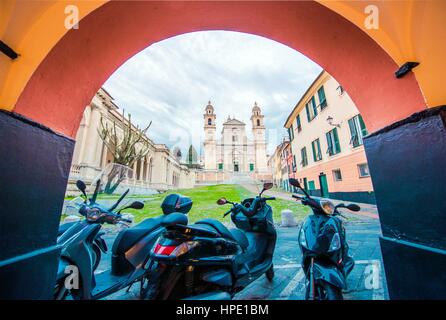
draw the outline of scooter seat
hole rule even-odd
[[[211,227],[216,231],[223,237],[239,243],[242,248],[245,249],[249,246],[249,242],[244,232],[238,229],[229,229],[219,221],[218,220],[210,219],[204,219],[202,220],[198,221],[197,220],[196,225],[206,225]]]
[[[113,254],[122,254],[129,250],[132,247],[139,241],[157,229],[171,225],[180,224],[187,225],[188,219],[186,215],[182,213],[175,212],[165,215],[163,215],[153,218],[146,219],[140,223],[135,226],[121,231],[118,235],[114,242],[112,250]]]
[[[120,231],[113,244],[112,252],[115,254],[120,254],[124,253],[140,240],[147,235],[155,230],[161,226],[164,216],[160,216],[158,217],[145,219],[145,220],[133,227]]]

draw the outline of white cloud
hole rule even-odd
[[[279,43],[262,37],[234,32],[218,31],[208,31],[185,34],[156,43],[142,51],[122,65],[108,80],[104,85],[119,107],[131,113],[135,122],[141,126],[146,126],[152,119],[153,123],[148,135],[157,143],[164,143],[171,147],[178,144],[183,152],[191,142],[200,152],[200,139],[203,129],[203,112],[208,100],[212,100],[217,116],[218,133],[221,129],[221,125],[228,115],[234,116],[246,123],[249,133],[251,108],[256,100],[265,115],[265,125],[270,133],[272,128],[279,130],[274,140],[268,139],[270,152],[274,150],[275,144],[285,133],[283,125],[289,113],[304,92],[321,70],[319,66],[295,50]]]

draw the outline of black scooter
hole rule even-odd
[[[85,202],[80,206],[79,211],[86,219],[75,223],[58,238],[58,243],[62,248],[56,281],[54,299],[100,299],[121,289],[128,287],[137,282],[141,282],[141,294],[145,283],[150,278],[148,265],[151,251],[153,245],[166,226],[173,225],[177,223],[187,224],[187,207],[178,207],[178,195],[172,194],[165,198],[162,205],[164,215],[154,218],[147,219],[135,226],[121,231],[115,239],[112,250],[111,269],[95,275],[94,271],[100,257],[96,256],[95,249],[97,242],[107,251],[106,243],[100,236],[101,225],[105,223],[114,224],[132,222],[123,218],[120,213],[123,209],[143,209],[144,203],[136,201],[118,211],[114,211],[127,194],[129,190],[125,192],[111,208],[106,208],[95,202],[102,181],[98,180],[93,196],[87,201],[86,186],[82,181],[77,181],[77,186],[85,198]]]
[[[339,217],[343,215],[337,210],[340,208],[346,208],[352,211],[359,211],[360,207],[355,204],[351,204],[347,205],[341,204],[334,206],[332,202],[324,199],[318,200],[312,198],[300,184],[298,180],[290,178],[289,183],[303,191],[305,196],[293,195],[293,198],[301,200],[302,204],[311,207],[313,214],[308,216],[304,221],[299,232],[299,245],[303,254],[302,263],[302,267],[306,276],[306,294],[305,298],[308,300],[343,300],[342,289],[346,289],[346,278],[354,266],[354,261],[348,254],[348,246],[344,227],[342,221]]]
[[[272,183],[267,183],[260,194],[254,198],[244,199],[241,204],[231,202],[222,197],[216,202],[220,205],[231,204],[232,208],[223,216],[231,214],[231,218],[237,228],[229,229],[220,222],[213,219],[205,219],[188,226],[182,225],[168,226],[166,231],[159,239],[153,250],[152,259],[156,266],[156,272],[159,276],[158,280],[152,282],[153,286],[149,294],[149,298],[162,300],[169,299],[209,299],[220,300],[231,299],[233,295],[264,274],[270,282],[273,278],[274,272],[272,260],[276,241],[276,232],[273,222],[272,209],[266,202],[275,198],[262,197],[263,192],[272,187]]]

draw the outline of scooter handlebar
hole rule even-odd
[[[230,210],[225,213],[223,217],[225,217],[232,212],[232,207]]]

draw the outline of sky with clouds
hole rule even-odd
[[[174,37],[154,44],[137,54],[120,67],[103,86],[113,97],[120,108],[132,114],[132,118],[136,124],[144,127],[153,121],[147,135],[157,143],[163,143],[172,148],[178,145],[184,152],[192,143],[199,153],[203,134],[203,111],[209,99],[212,103],[217,117],[217,134],[221,131],[222,124],[229,115],[245,122],[249,137],[251,128],[250,117],[255,100],[261,108],[264,115],[267,132],[268,152],[272,152],[286,132],[283,125],[290,112],[308,87],[320,72],[321,68],[309,59],[293,49],[274,41],[262,37],[234,32],[218,31],[208,31],[191,33]]]

